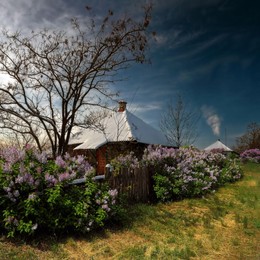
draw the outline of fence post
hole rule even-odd
[[[105,169],[105,179],[109,179],[111,176],[113,170],[113,166],[109,164],[106,164]]]

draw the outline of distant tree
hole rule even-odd
[[[251,149],[257,148],[260,149],[260,126],[258,123],[254,122],[252,123],[251,123],[247,126],[247,130],[245,134],[240,137],[239,136],[236,140],[236,145],[234,148],[234,150],[240,153],[246,150]]]
[[[167,139],[170,144],[178,147],[186,145],[192,145],[196,140],[198,136],[197,128],[197,124],[200,118],[200,115],[194,111],[189,110],[186,105],[183,101],[181,96],[178,96],[177,101],[175,105],[171,102],[169,103],[167,108],[160,121],[160,127],[162,131],[165,135]]]
[[[10,82],[0,84],[0,125],[1,131],[9,131],[21,136],[20,140],[31,141],[42,151],[47,143],[51,147],[52,155],[64,154],[67,150],[69,140],[74,127],[90,127],[94,121],[96,108],[106,108],[109,101],[113,99],[117,93],[110,88],[110,84],[116,81],[119,70],[127,68],[133,62],[142,63],[146,60],[145,53],[147,46],[147,29],[151,16],[151,7],[147,6],[144,11],[144,15],[140,21],[134,20],[129,17],[116,18],[111,10],[100,23],[100,17],[96,17],[96,20],[90,18],[86,28],[75,19],[71,21],[72,28],[66,32],[43,30],[25,35],[3,31],[0,44],[0,73],[8,75]]]

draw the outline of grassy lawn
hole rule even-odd
[[[0,259],[84,259],[219,259],[260,259],[260,165],[252,164],[243,165],[245,177],[237,183],[227,185],[212,194],[200,199],[189,199],[168,204],[146,205],[140,204],[130,208],[127,221],[123,228],[112,226],[94,234],[90,234],[84,237],[67,237],[62,239],[46,238],[29,242],[11,241],[3,237],[0,238]]]

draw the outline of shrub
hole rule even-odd
[[[211,152],[202,152],[192,148],[183,148],[177,149],[158,146],[148,146],[144,153],[142,161],[130,165],[145,165],[153,168],[154,174],[154,190],[159,201],[167,201],[189,197],[201,196],[216,189],[227,182],[232,182],[242,177],[241,170],[237,161],[232,159],[217,151]],[[128,158],[122,159],[119,160],[124,161],[124,167]]]
[[[162,165],[158,162],[156,163],[157,167],[154,177],[155,182],[154,189],[158,200],[165,201],[184,198],[187,197],[192,197],[201,196],[213,190],[227,182],[231,182],[241,178],[241,170],[237,162],[234,160],[227,159],[222,153],[201,152],[192,148],[187,149],[183,148],[177,149],[174,153],[171,148],[168,152],[166,147],[164,149],[165,155],[156,158],[163,158]],[[158,148],[155,147],[154,151],[152,151],[153,156]],[[145,155],[146,159],[147,155]]]
[[[241,158],[243,162],[249,161],[257,163],[260,163],[260,149],[256,149],[258,148],[254,149],[251,149],[247,150],[240,154],[240,158]]]
[[[112,160],[111,162],[112,168],[113,166],[114,171],[118,172],[121,167],[124,167],[132,169],[137,168],[140,166],[140,163],[137,157],[135,156],[133,152],[128,153],[130,154],[123,156],[124,155],[120,155]]]
[[[47,160],[47,156],[43,153],[39,153],[27,147],[25,150],[20,150],[11,148],[0,151],[0,208],[2,213],[0,217],[0,227],[8,233],[8,236],[13,236],[17,234],[27,235],[31,235],[41,230],[52,232],[59,232],[72,231],[87,232],[96,227],[101,226],[115,213],[117,192],[116,190],[109,190],[108,186],[97,183],[93,180],[93,169],[85,159],[81,156],[71,157],[67,154],[63,157],[59,156],[54,160]],[[71,182],[76,179],[85,177],[86,181],[84,185],[72,185]]]

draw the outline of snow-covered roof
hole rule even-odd
[[[205,151],[209,151],[215,149],[220,149],[226,151],[232,151],[230,148],[225,145],[219,140],[217,140],[217,141],[204,149]]]
[[[80,144],[74,148],[75,150],[80,149],[96,149],[100,147],[104,144],[109,142],[130,141],[136,141],[140,143],[151,144],[169,145],[165,136],[159,131],[155,129],[133,114],[126,109],[125,111],[121,112],[112,112],[105,118],[100,121],[104,128],[104,131],[90,129],[86,129],[82,130],[75,134],[73,136],[69,143],[70,145],[75,144]]]

